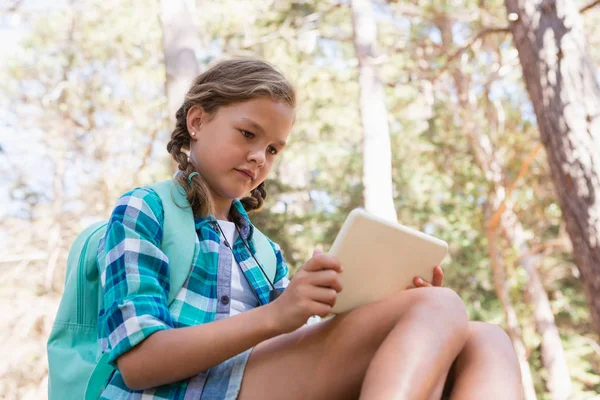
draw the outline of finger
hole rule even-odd
[[[429,287],[433,286],[431,284],[420,277],[415,277],[413,281],[414,285],[417,287]]]
[[[326,287],[334,289],[338,293],[342,291],[342,286],[341,281],[337,272],[333,270],[322,270],[320,271],[315,271],[310,273],[309,277],[309,281],[312,285],[322,287]]]
[[[324,318],[328,316],[331,312],[332,306],[319,302],[313,301],[310,305],[311,315],[316,315],[322,318]]]
[[[334,289],[321,287],[311,287],[307,294],[311,300],[326,304],[332,307],[334,306],[337,298],[337,293]]]
[[[323,254],[316,254],[304,264],[304,269],[308,271],[317,271],[325,269],[330,269],[334,270],[338,272],[342,272],[343,270],[338,259],[332,256],[327,255]]]
[[[440,266],[437,266],[434,268],[432,282],[433,286],[439,287],[442,286],[443,282],[444,275],[442,270]]]

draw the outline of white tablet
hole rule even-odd
[[[404,226],[374,216],[361,209],[355,209],[349,214],[328,253],[338,258],[344,270],[340,275],[343,289],[338,295],[332,313],[337,314],[350,310],[356,307],[376,301],[411,286],[416,275],[431,282],[434,267],[441,264],[447,253],[449,247],[445,241]]]

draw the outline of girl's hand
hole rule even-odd
[[[443,282],[443,276],[444,278],[443,272],[440,266],[435,266],[433,272],[432,284],[420,277],[415,277],[413,280],[414,287],[418,288],[421,287],[431,287],[433,286],[438,287],[442,286]],[[413,288],[412,286],[408,289]]]
[[[323,254],[319,251],[315,250],[312,257],[296,272],[285,291],[274,301],[268,305],[274,314],[277,326],[282,333],[290,332],[305,324],[309,317],[316,315],[323,317],[328,315],[335,304],[337,294],[343,289],[338,274],[343,271],[337,258]]]

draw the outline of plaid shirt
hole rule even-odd
[[[170,288],[168,259],[160,248],[163,232],[163,209],[161,200],[155,192],[147,188],[137,188],[120,197],[110,218],[105,235],[99,243],[98,260],[103,291],[103,307],[99,314],[99,337],[103,352],[109,352],[110,361],[116,367],[116,359],[157,331],[206,323],[229,317],[231,280],[231,257],[232,253],[260,299],[260,304],[268,304],[270,287],[241,238],[246,240],[253,254],[257,251],[252,240],[253,228],[241,203],[237,200],[233,201],[232,212],[242,221],[238,225],[241,237],[236,238],[232,252],[221,239],[216,220],[212,217],[194,219],[197,235],[190,275],[170,306],[167,301]],[[186,380],[143,391],[133,391],[127,388],[117,368],[102,396],[108,399],[155,398],[168,399],[199,398],[206,378],[206,372]],[[277,245],[270,242],[276,254],[277,263],[274,287],[281,289],[288,285],[288,268]]]

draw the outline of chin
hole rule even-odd
[[[236,199],[240,199],[249,195],[249,191],[246,191],[238,189],[239,190],[224,190],[220,192],[221,197],[226,198],[231,200]]]

